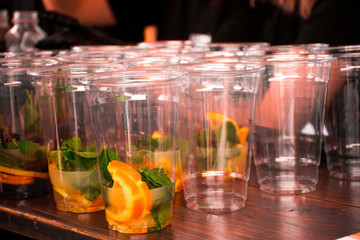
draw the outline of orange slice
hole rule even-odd
[[[9,174],[22,176],[33,177],[41,178],[45,179],[49,178],[49,173],[47,172],[40,172],[30,171],[18,169],[11,168],[3,166],[0,166],[0,172],[8,173]]]
[[[235,127],[237,131],[237,135],[240,142],[240,144],[244,144],[246,141],[247,136],[249,131],[249,127],[248,126],[244,126],[240,128],[239,127],[236,121],[219,113],[208,112],[207,115],[207,119],[209,122],[211,129],[212,129],[216,131],[221,127],[221,125],[228,121],[229,122],[231,122]]]
[[[173,171],[172,166],[173,168],[173,165],[169,160],[164,157],[161,157],[158,163],[158,167],[163,168],[164,168],[165,171],[170,178],[171,176]]]
[[[249,127],[248,126],[245,126],[241,127],[239,130],[238,128],[237,134],[240,144],[245,144],[247,136],[249,131]]]
[[[25,176],[21,176],[8,174],[0,173],[0,182],[13,185],[30,184],[31,184],[34,182],[34,178],[33,177]]]
[[[114,181],[113,188],[108,192],[108,197],[110,205],[106,207],[105,211],[106,217],[108,222],[112,222],[118,224],[125,224],[140,220],[150,214],[152,203],[150,191],[146,183],[141,180],[141,176],[136,169],[125,163],[116,160],[112,160],[109,164],[107,168]]]
[[[227,121],[232,122],[235,127],[238,131],[239,128],[237,122],[230,118],[223,115],[223,114],[211,112],[208,112],[207,115],[207,119],[209,122],[211,128],[216,131]]]
[[[241,154],[233,158],[228,161],[228,166],[227,168],[228,172],[235,172],[239,174],[245,175],[247,160],[248,145],[246,144],[239,146],[241,150]]]
[[[163,134],[156,130],[157,131],[154,131],[153,135],[152,133],[152,138],[157,139],[164,136],[163,135]]]

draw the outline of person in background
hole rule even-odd
[[[312,43],[322,42],[332,45],[341,45],[360,44],[360,32],[356,30],[360,20],[356,15],[360,5],[360,1],[356,0],[159,0],[155,1],[137,0],[126,1],[122,0],[41,0],[47,12],[60,14],[62,17],[74,19],[81,25],[98,30],[110,39],[116,39],[125,42],[140,42],[144,40],[143,31],[147,25],[156,25],[158,32],[157,40],[182,40],[187,39],[191,33],[210,33],[214,42],[253,42],[257,41],[268,42],[273,45]]]

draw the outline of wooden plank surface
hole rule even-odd
[[[161,231],[149,234],[135,235],[122,234],[108,229],[103,211],[93,213],[79,214],[57,211],[51,194],[45,196],[23,200],[8,200],[0,199],[0,228],[16,232],[39,239],[192,239],[196,240],[203,239],[334,239],[360,232],[360,182],[350,182],[338,180],[329,176],[326,168],[321,167],[319,173],[319,183],[315,192],[302,195],[278,196],[261,192],[255,180],[251,179],[248,190],[248,197],[245,208],[235,212],[215,215],[199,212],[186,208],[183,193],[176,193],[174,201],[174,213],[172,225]],[[253,178],[257,174],[252,173]]]

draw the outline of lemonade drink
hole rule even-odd
[[[112,160],[107,166],[107,170],[111,176],[112,182],[102,186],[103,196],[105,203],[105,213],[110,229],[125,233],[144,233],[156,231],[163,229],[171,223],[172,211],[172,201],[174,194],[174,184],[165,172],[164,168],[155,167],[151,169],[146,166],[141,169],[136,169],[125,163],[120,160]]]
[[[64,141],[59,149],[52,151],[48,150],[49,168],[50,177],[53,188],[54,200],[55,200],[57,209],[64,211],[79,213],[99,211],[104,209],[104,203],[101,194],[98,171],[97,160],[94,146],[88,146],[81,149],[81,139],[76,136]]]

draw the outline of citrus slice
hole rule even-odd
[[[157,139],[164,136],[163,135],[163,134],[156,130],[157,131],[154,131],[153,135],[152,133],[152,138]]]
[[[0,182],[13,185],[30,184],[31,184],[34,182],[34,178],[33,177],[25,176],[14,175],[2,173],[0,171]]]
[[[228,172],[235,172],[244,175],[246,170],[247,158],[248,147],[247,144],[245,144],[239,146],[241,151],[241,154],[237,156],[232,158],[233,159],[228,160],[228,169],[227,167]]]
[[[114,181],[113,188],[108,193],[108,197],[110,205],[106,207],[105,212],[107,221],[119,224],[125,224],[140,220],[150,214],[152,203],[150,191],[146,183],[141,180],[141,176],[136,169],[125,163],[114,160],[109,163],[107,168]]]
[[[163,168],[164,168],[165,171],[169,177],[171,177],[171,173],[173,172],[172,168],[173,164],[172,166],[171,160],[170,162],[167,158],[164,157],[161,157],[158,163],[158,167]]]
[[[47,172],[40,172],[30,171],[18,169],[11,168],[3,166],[0,166],[0,172],[8,173],[9,174],[22,176],[33,177],[41,178],[45,179],[49,178],[49,173]]]
[[[53,185],[53,190],[63,197],[66,200],[64,201],[69,201],[83,204],[84,205],[89,205],[90,203],[90,201],[85,198],[82,194],[80,190],[76,191],[72,190],[71,192],[67,192],[65,188]]]
[[[244,144],[246,141],[247,136],[248,134],[249,128],[248,126],[245,126],[241,127],[239,130],[238,128],[237,134],[240,144]]]
[[[230,118],[223,115],[223,114],[211,112],[208,112],[207,115],[207,119],[209,122],[211,128],[216,131],[226,122],[228,121],[232,123],[238,131],[239,128],[237,122]]]
[[[225,123],[227,122],[231,122],[234,126],[237,132],[237,136],[239,140],[240,144],[244,144],[246,141],[247,136],[249,131],[249,127],[248,126],[244,126],[240,128],[239,127],[236,121],[219,113],[208,112],[207,115],[207,119],[209,122],[211,128],[216,131]]]

